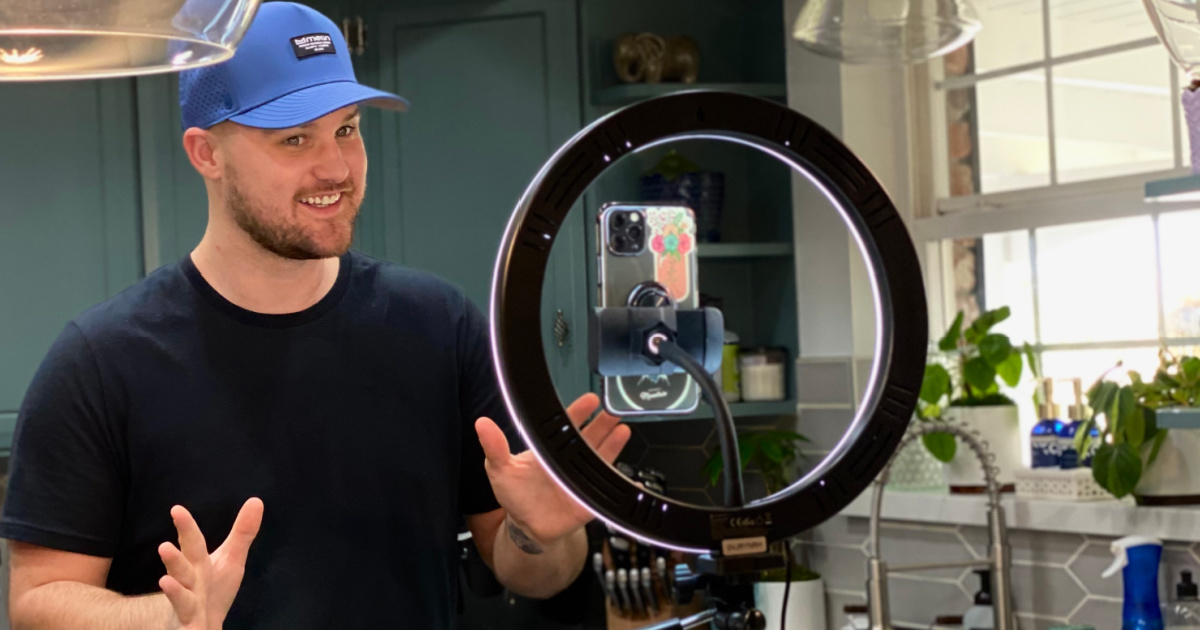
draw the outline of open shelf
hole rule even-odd
[[[593,104],[612,106],[626,105],[642,100],[680,91],[701,90],[712,90],[732,92],[765,98],[781,100],[786,99],[787,90],[785,83],[662,83],[654,84],[641,83],[619,85],[598,90],[594,93]]]
[[[782,401],[756,402],[738,402],[729,404],[730,410],[735,420],[748,417],[777,416],[792,415],[796,413],[797,402],[793,400],[786,400]],[[702,401],[697,411],[687,416],[680,417],[670,416],[666,417],[658,416],[635,417],[625,418],[624,422],[651,422],[665,419],[669,420],[676,419],[684,420],[711,419],[714,415],[709,405]]]
[[[781,257],[791,256],[793,252],[793,247],[791,243],[699,243],[697,250],[697,256],[701,258],[728,259],[735,259]]]

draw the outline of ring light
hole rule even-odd
[[[503,398],[526,443],[556,482],[605,522],[641,540],[691,553],[730,552],[729,542],[764,537],[769,543],[801,533],[832,517],[866,489],[887,462],[903,436],[916,403],[923,376],[928,338],[926,300],[918,259],[903,222],[882,185],[841,141],[804,115],[779,104],[750,96],[714,91],[688,91],[652,99],[623,108],[591,124],[560,148],[537,174],[516,206],[502,241],[494,272],[490,312],[493,357]],[[623,156],[665,143],[693,139],[727,140],[763,151],[790,165],[820,189],[840,213],[865,260],[873,293],[876,325],[875,356],[864,400],[844,437],[819,465],[786,490],[738,508],[706,507],[684,503],[641,488],[603,460],[591,448],[570,421],[554,387],[544,354],[540,317],[542,282],[553,242],[570,209],[589,185]]]

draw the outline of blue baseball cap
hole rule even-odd
[[[406,111],[410,104],[399,96],[359,84],[356,79],[348,48],[340,31],[330,19],[313,9],[292,2],[269,2],[261,5],[233,57],[222,63],[181,72],[179,79],[183,130],[193,127],[206,129],[226,120],[257,128],[278,129],[297,126],[353,104],[359,103],[397,111]]]

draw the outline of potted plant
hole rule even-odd
[[[771,430],[738,432],[740,466],[744,470],[750,463],[760,471],[768,495],[774,494],[792,483],[798,475],[799,444],[810,440],[793,431]],[[790,539],[774,544],[775,551],[789,554],[791,558],[791,584],[789,590],[786,629],[791,630],[824,630],[826,626],[824,585],[820,574],[814,571],[806,561],[798,561]],[[786,568],[761,573],[755,588],[756,605],[766,616],[770,627],[776,627],[786,585]],[[711,486],[717,485],[724,470],[724,462],[719,450],[710,457],[701,473]]]
[[[822,576],[811,569],[807,561],[799,560],[790,538],[779,551],[791,554],[792,560],[786,615],[786,623],[782,626],[788,630],[825,630],[827,626],[825,607],[825,592]],[[788,586],[786,568],[781,568],[763,572],[754,587],[756,607],[764,613],[769,627],[780,627],[779,615],[783,605],[784,591]]]
[[[1159,505],[1200,504],[1200,430],[1200,385],[1200,357],[1176,356],[1163,347],[1159,352],[1160,362],[1153,379],[1147,381],[1136,371],[1127,371],[1129,383],[1122,385],[1106,379],[1109,370],[1088,391],[1089,405],[1093,411],[1090,418],[1076,434],[1076,452],[1085,453],[1094,448],[1091,465],[1095,481],[1118,499],[1132,493],[1140,505]],[[1095,418],[1103,413],[1107,422],[1101,428]],[[1166,425],[1178,428],[1168,431]]]
[[[977,431],[995,456],[1001,486],[1009,490],[1015,482],[1015,473],[1022,465],[1021,435],[1017,407],[1011,399],[1000,391],[1000,382],[1012,387],[1018,385],[1023,369],[1022,352],[1003,334],[991,332],[993,328],[1011,315],[1008,306],[983,313],[964,330],[964,313],[960,311],[947,331],[938,342],[938,349],[947,354],[951,369],[935,361],[927,366],[919,397],[918,418],[923,421],[947,420],[966,425]],[[923,438],[926,447],[937,458],[947,463],[945,471],[951,492],[978,492],[985,486],[981,467],[972,455],[958,456],[955,441],[949,434],[932,434]]]

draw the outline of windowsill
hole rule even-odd
[[[1138,507],[1131,501],[1115,501],[1072,502],[1025,499],[1006,494],[1003,500],[1007,524],[1010,529],[1076,533],[1115,537],[1136,534],[1158,537],[1163,540],[1184,541],[1200,540],[1200,506],[1180,507]],[[883,501],[884,519],[935,524],[987,526],[986,499],[982,496],[903,492],[886,492]],[[867,490],[842,511],[843,516],[869,517],[873,490]]]

